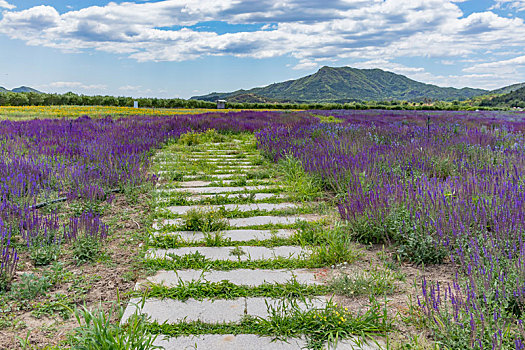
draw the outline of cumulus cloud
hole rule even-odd
[[[61,81],[57,82],[53,82],[45,86],[47,87],[61,89],[72,89],[93,90],[104,90],[108,87],[107,86],[103,84],[90,84],[92,85],[81,83],[83,82],[71,82]]]
[[[465,16],[457,4],[461,0],[285,0],[166,0],[153,2],[111,2],[104,6],[91,6],[76,11],[72,10],[61,14],[51,6],[36,6],[22,11],[4,10],[0,25],[0,32],[12,38],[26,41],[30,45],[46,46],[68,51],[97,50],[126,56],[139,61],[184,61],[206,56],[227,56],[261,58],[291,56],[297,59],[296,69],[312,69],[326,62],[334,60],[382,63],[381,68],[390,68],[401,73],[422,74],[417,68],[395,66],[390,62],[399,57],[433,57],[444,62],[459,58],[466,59],[486,51],[489,46],[494,51],[525,47],[525,26],[522,19],[502,17],[491,11],[475,13]],[[219,20],[225,25],[241,25],[240,30],[216,32],[212,26],[206,30],[193,27],[200,23]],[[497,6],[509,6],[519,10],[525,1],[498,0]]]
[[[0,0],[0,8],[11,9],[13,9],[17,7],[13,5],[8,3],[6,0]]]
[[[525,11],[525,0],[495,0],[496,4],[491,8],[496,9],[508,9],[520,11]]]

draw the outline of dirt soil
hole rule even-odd
[[[141,193],[137,197],[129,198],[122,194],[117,194],[111,204],[103,213],[103,222],[110,225],[109,235],[103,246],[102,256],[97,262],[78,265],[73,258],[71,250],[67,244],[63,245],[58,261],[64,263],[64,268],[69,277],[53,286],[50,290],[32,300],[11,300],[0,293],[0,314],[0,349],[22,349],[22,342],[28,344],[27,348],[41,349],[56,346],[61,349],[68,335],[78,324],[74,316],[66,312],[62,315],[58,312],[50,312],[51,316],[35,317],[34,311],[40,306],[49,302],[54,295],[63,294],[73,307],[85,305],[88,309],[101,306],[106,310],[114,306],[119,297],[122,305],[125,305],[128,293],[134,288],[135,282],[143,273],[139,260],[141,243],[146,231],[149,206],[146,193]],[[19,281],[22,274],[29,273],[41,276],[44,268],[38,268],[32,265],[27,252],[22,252],[15,282]],[[68,205],[64,204],[60,210],[68,210]],[[118,316],[113,312],[115,322]]]
[[[452,284],[455,274],[455,270],[450,262],[445,261],[443,264],[420,266],[403,262],[396,262],[396,272],[404,276],[403,280],[395,282],[395,293],[376,297],[377,301],[384,304],[386,297],[388,318],[393,324],[393,331],[388,334],[394,349],[396,349],[395,344],[408,340],[410,336],[418,335],[420,349],[432,348],[431,343],[431,335],[427,329],[419,326],[419,315],[418,298],[421,294],[421,285],[424,277],[427,281],[438,282],[443,285]],[[395,261],[393,253],[387,247],[377,246],[361,246],[362,255],[355,263],[338,266],[330,272],[333,276],[342,273],[353,275],[358,272],[384,266],[384,261]],[[370,300],[368,294],[354,297],[335,296],[334,301],[354,313],[362,312],[370,307]]]

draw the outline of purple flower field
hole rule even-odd
[[[14,242],[28,247],[77,239],[80,232],[90,235],[98,235],[103,239],[107,234],[107,229],[96,213],[80,213],[79,216],[60,221],[58,213],[39,214],[40,204],[63,198],[69,201],[81,200],[85,202],[111,201],[113,191],[123,191],[129,187],[135,187],[153,179],[147,176],[149,156],[168,139],[177,137],[181,134],[192,130],[199,131],[211,128],[227,132],[255,131],[270,125],[308,124],[315,119],[306,114],[297,113],[292,116],[283,113],[265,112],[246,112],[242,113],[218,114],[211,113],[199,115],[167,117],[143,117],[92,119],[86,116],[77,119],[16,121],[0,121],[0,252],[0,284],[5,284],[14,274],[18,258]]]
[[[87,209],[67,217],[55,212],[41,211],[39,204],[61,198],[70,202],[106,202],[112,200],[115,192],[122,192],[155,180],[148,172],[150,156],[167,141],[189,131],[218,130],[222,132],[255,132],[259,149],[274,161],[286,156],[297,157],[311,175],[319,178],[325,188],[336,200],[341,218],[345,221],[348,235],[362,244],[388,244],[400,260],[413,265],[447,264],[453,266],[455,273],[450,284],[442,284],[429,280],[419,280],[420,291],[416,301],[423,322],[443,348],[516,349],[525,348],[525,240],[525,114],[493,112],[322,111],[300,112],[245,112],[167,117],[139,117],[98,119],[9,121],[0,121],[0,289],[4,288],[15,273],[21,250],[49,243],[73,242],[83,236],[105,239],[110,232],[98,213]],[[340,119],[338,123],[322,123],[314,115]]]
[[[436,113],[393,111],[322,111],[315,114],[340,117],[343,123],[310,125],[292,129],[280,126],[273,126],[256,133],[260,148],[275,161],[287,154],[299,158],[306,170],[320,178],[326,188],[336,196],[341,217],[347,221],[348,233],[362,243],[392,243],[399,259],[416,264],[445,263],[452,264],[456,272],[452,285],[444,285],[424,280],[417,300],[428,325],[433,331],[435,339],[447,348],[523,349],[525,332],[522,323],[525,317],[525,141],[522,133],[525,126],[524,114],[446,112]]]

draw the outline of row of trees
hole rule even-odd
[[[217,108],[214,102],[197,100],[149,98],[141,98],[135,99],[131,97],[97,96],[78,95],[70,92],[65,94],[51,94],[30,92],[24,93],[5,92],[0,94],[0,106],[53,106],[65,105],[88,106],[108,106],[133,107],[133,101],[139,101],[139,107],[150,108]],[[489,105],[485,107],[457,101],[449,102],[440,101],[431,103],[412,103],[405,101],[360,101],[362,102],[338,103],[227,103],[225,108],[240,109],[301,109],[305,110],[318,109],[386,109],[409,110],[461,110],[490,109]]]

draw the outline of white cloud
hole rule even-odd
[[[142,86],[138,85],[139,86],[127,85],[125,86],[119,87],[119,90],[124,91],[140,91],[142,88]]]
[[[47,85],[46,86],[46,87],[62,89],[72,89],[93,90],[104,90],[108,87],[107,86],[103,84],[92,84],[88,85],[81,82],[70,82],[61,81],[57,82],[53,82]]]
[[[496,4],[491,8],[494,9],[508,9],[520,11],[525,11],[525,0],[495,0]]]
[[[491,70],[495,70],[509,68],[516,68],[519,66],[525,66],[525,54],[524,56],[520,56],[505,60],[482,63],[479,63],[465,69],[463,71],[470,72],[477,72]]]
[[[305,59],[303,59],[299,61],[299,63],[292,67],[294,68],[291,69],[298,70],[307,70],[316,68],[320,65],[318,63]]]
[[[207,56],[227,56],[261,58],[291,56],[299,60],[293,69],[312,69],[331,60],[362,62],[368,66],[372,64],[411,76],[424,76],[422,69],[390,63],[398,57],[431,57],[447,64],[476,58],[480,55],[486,59],[503,51],[519,50],[525,46],[525,27],[523,19],[515,17],[507,18],[488,11],[465,15],[456,4],[461,0],[279,0],[166,0],[153,2],[111,2],[104,6],[92,6],[78,10],[72,10],[61,14],[51,6],[38,6],[20,11],[4,11],[0,23],[0,32],[11,38],[23,40],[29,45],[46,46],[68,51],[98,50],[129,57],[138,61],[185,61]],[[221,21],[231,25],[258,25],[260,29],[220,33],[187,28],[205,21]],[[498,0],[497,6],[511,6],[518,10],[525,1]],[[488,47],[493,53],[487,52]]]
[[[13,9],[17,7],[9,3],[5,0],[0,0],[0,8],[11,9]]]

